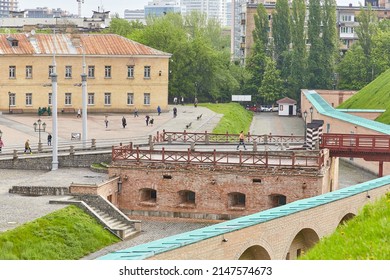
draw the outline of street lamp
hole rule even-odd
[[[307,126],[306,121],[307,115],[307,111],[305,110],[303,114],[304,118],[304,143],[306,143],[307,131]]]
[[[311,118],[311,123],[313,120],[313,107],[312,106],[308,109],[310,110]]]
[[[9,115],[11,112],[10,108],[11,106],[11,92],[10,91],[8,92],[9,98]]]
[[[53,71],[50,76],[51,76],[52,96],[52,132],[53,138],[52,159],[52,171],[57,170],[58,168],[58,134],[57,105],[57,80],[58,76],[56,72],[56,38],[57,18],[59,17],[55,17],[56,19],[56,24],[54,29],[53,27]]]
[[[194,102],[194,106],[197,107],[198,100],[197,99],[198,86],[198,82],[195,82],[195,95]]]
[[[34,127],[34,131],[39,133],[38,151],[39,152],[43,151],[42,150],[41,133],[41,132],[45,132],[46,127],[46,123],[44,121],[43,124],[40,118],[39,120],[38,118],[37,123],[35,121],[33,125]],[[37,127],[38,125],[38,129]],[[41,127],[42,125],[42,129]]]

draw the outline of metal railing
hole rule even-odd
[[[327,148],[332,151],[343,151],[357,153],[361,152],[362,153],[383,153],[388,155],[390,161],[390,135],[378,135],[356,134],[327,134],[323,134],[321,143],[320,148]]]

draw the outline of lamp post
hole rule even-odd
[[[53,109],[52,114],[52,128],[53,126],[52,133],[53,137],[52,164],[52,170],[57,170],[58,168],[58,132],[57,127],[58,123],[57,118],[57,83],[56,62],[56,58],[55,60],[56,52],[56,33],[55,33],[57,25],[57,18],[59,17],[56,17],[56,25],[54,29],[53,30],[53,71],[51,74],[52,96],[52,105]]]
[[[311,123],[313,120],[313,107],[312,106],[309,108],[311,117]]]
[[[42,123],[41,119],[38,119],[36,123],[35,121],[33,125],[34,127],[34,131],[39,133],[38,151],[39,152],[43,151],[42,150],[41,133],[41,132],[45,132],[46,124],[45,122]],[[38,125],[38,129],[37,127]],[[41,127],[42,125],[42,129]]]
[[[306,143],[307,131],[307,126],[306,121],[307,115],[307,111],[305,110],[303,114],[304,118],[304,143]]]
[[[11,112],[10,108],[11,106],[11,92],[10,91],[8,92],[9,98],[9,115]]]

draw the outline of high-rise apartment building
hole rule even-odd
[[[181,5],[186,7],[187,13],[191,13],[193,11],[198,11],[206,14],[208,19],[215,19],[219,21],[222,26],[226,26],[227,24],[226,7],[226,0],[181,0]]]
[[[0,18],[3,17],[9,17],[10,11],[17,11],[18,9],[18,1],[16,0],[10,0],[6,1],[4,0],[0,0]]]

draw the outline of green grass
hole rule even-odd
[[[0,234],[0,260],[76,260],[107,246],[119,241],[119,239],[106,230],[91,217],[82,210],[75,206],[71,205],[16,228]]]
[[[383,73],[373,81],[337,107],[343,109],[384,109],[387,111],[375,120],[386,124],[390,124],[390,69]]]
[[[328,237],[323,238],[300,259],[307,260],[390,260],[390,192],[381,199],[373,203],[365,205],[358,215],[343,225],[340,225],[334,233]]]
[[[253,116],[253,112],[247,110],[237,103],[212,104],[210,103],[203,103],[198,105],[204,107],[205,107],[219,114],[223,114],[222,118],[218,124],[212,132],[215,133],[221,133],[223,134],[227,132],[231,134],[239,134],[242,129],[246,135],[249,130]]]

